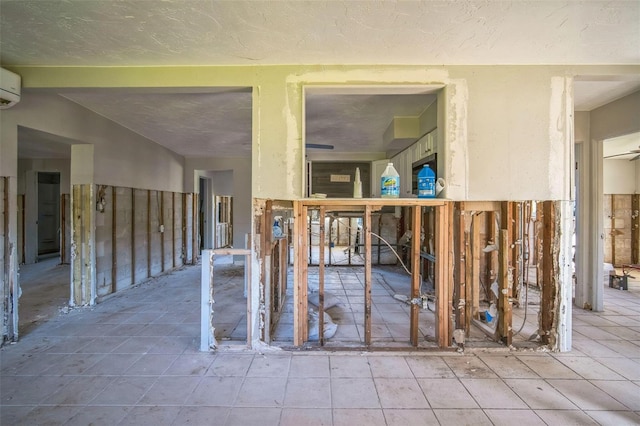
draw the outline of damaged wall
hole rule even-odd
[[[101,210],[96,211],[96,275],[97,297],[100,298],[140,283],[149,278],[181,266],[183,262],[184,244],[182,231],[183,223],[183,194],[178,193],[96,185],[97,201],[103,200]]]
[[[632,246],[633,242],[632,237],[632,217],[633,213],[632,202],[633,195],[629,194],[605,194],[604,199],[604,262],[619,266],[621,265],[634,263],[632,260]]]

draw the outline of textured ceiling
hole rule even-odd
[[[218,89],[212,89],[205,93],[181,93],[161,91],[104,89],[61,92],[63,96],[137,133],[186,157],[210,156],[231,157],[251,157],[252,102],[251,88]]]
[[[88,1],[0,0],[2,37],[0,44],[2,63],[14,65],[124,65],[314,64],[640,64],[640,2],[633,0],[607,1],[590,0],[552,1],[527,0],[509,1],[430,1],[392,2],[370,1],[264,1],[170,0],[161,1],[117,0]]]
[[[128,0],[0,0],[0,63],[4,65],[71,66],[127,66],[293,64],[640,64],[640,1],[556,0],[413,1],[409,2],[353,1],[262,1],[173,0],[153,1]],[[249,156],[251,139],[251,94],[247,89],[198,93],[101,90],[65,91],[62,95],[184,156]],[[425,99],[380,95],[365,97],[324,95],[311,100],[307,107],[309,143],[331,143],[339,151],[379,152],[382,140],[374,133],[387,126],[394,115],[412,115],[425,107]],[[587,111],[639,88],[636,81],[576,86],[576,109]],[[21,152],[24,157],[32,151],[22,147]]]

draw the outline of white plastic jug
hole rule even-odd
[[[399,198],[400,192],[400,178],[398,173],[391,162],[389,162],[385,170],[381,176],[381,198]]]

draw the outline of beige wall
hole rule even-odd
[[[446,120],[438,131],[443,150],[439,154],[445,166],[449,197],[455,199],[567,199],[569,195],[571,140],[569,125],[570,112],[566,107],[571,98],[571,69],[566,67],[528,66],[458,66],[454,67],[428,66],[269,66],[259,67],[112,68],[105,72],[101,69],[29,68],[15,69],[22,75],[25,87],[54,87],[58,86],[111,87],[126,85],[131,87],[214,86],[253,86],[253,116],[252,197],[295,199],[303,195],[304,157],[302,126],[303,87],[307,85],[403,85],[440,84],[445,86],[438,104]],[[104,166],[117,167],[115,160],[103,158]]]
[[[612,159],[603,161],[603,184],[604,194],[633,194],[637,192],[636,166],[635,162],[631,162],[627,160],[615,160]]]

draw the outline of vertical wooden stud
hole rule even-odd
[[[172,267],[175,268],[176,266],[176,249],[175,230],[176,222],[175,217],[176,213],[175,192],[172,192],[171,210],[171,221],[172,243]]]
[[[303,341],[308,341],[308,263],[305,257],[304,267],[302,273],[301,300],[301,307],[302,333]],[[307,222],[310,227],[310,221],[308,222],[308,207],[303,204],[302,210],[303,222],[300,224],[304,232],[307,228]],[[312,245],[309,239],[305,238],[304,243],[305,247]],[[306,232],[302,233],[306,236]]]
[[[466,336],[468,337],[471,329],[471,320],[474,316],[474,296],[475,292],[473,274],[473,270],[474,258],[472,254],[471,243],[471,233],[465,230],[464,235],[465,265],[465,284],[466,288],[465,295],[466,300],[465,303],[465,320],[464,327]]]
[[[437,254],[435,273],[435,282],[437,303],[436,308],[436,338],[440,348],[450,347],[452,335],[450,328],[451,308],[451,277],[450,272],[452,268],[450,265],[451,260],[449,251],[450,219],[450,205],[447,203],[436,208],[436,245],[435,250]]]
[[[135,235],[136,229],[135,224],[136,220],[135,209],[135,189],[131,188],[131,248],[130,246],[131,254],[131,283],[133,286],[136,282],[136,246]]]
[[[474,319],[479,319],[480,282],[481,271],[480,268],[481,245],[480,240],[480,227],[481,223],[479,214],[473,214],[471,229],[471,238],[472,268],[472,295],[472,315]]]
[[[146,219],[147,241],[147,278],[152,276],[151,264],[152,252],[151,229],[151,191],[147,189],[147,212],[146,210],[147,215]]]
[[[364,320],[365,336],[365,346],[371,346],[372,311],[371,286],[371,257],[372,253],[371,248],[371,206],[367,204],[365,207],[365,211],[363,228],[364,238],[365,267],[364,278],[364,304],[365,316]]]
[[[512,287],[509,278],[509,230],[502,229],[500,232],[499,249],[500,262],[499,267],[499,288],[498,307],[499,315],[498,332],[501,339],[505,345],[510,346],[512,342],[512,304],[511,300],[512,294]]]
[[[631,228],[631,264],[640,264],[640,194],[632,194]]]
[[[555,231],[555,214],[553,201],[546,201],[542,203],[543,208],[542,215],[543,226],[542,235],[542,249],[541,258],[538,259],[542,266],[542,276],[540,281],[541,289],[540,328],[541,339],[543,344],[547,344],[551,343],[551,332],[554,320],[555,296],[555,288],[553,258],[553,251]]]
[[[412,209],[412,230],[413,234],[411,241],[411,294],[410,323],[410,341],[413,347],[417,347],[419,343],[419,311],[422,306],[415,303],[420,297],[420,286],[421,282],[420,269],[420,244],[422,227],[421,222],[421,216],[422,210],[420,206],[414,206]]]
[[[491,291],[490,287],[495,277],[494,256],[495,251],[489,251],[485,253],[485,261],[484,284],[485,288],[484,289],[488,299],[490,300]],[[497,245],[498,243],[496,240],[495,211],[487,211],[485,214],[485,228],[487,245]]]
[[[616,257],[616,234],[615,229],[616,231],[615,223],[616,205],[615,207],[616,199],[615,194],[610,194],[611,216],[611,224],[610,228],[611,230],[610,234],[611,254],[611,262],[614,266],[618,264]]]
[[[454,231],[451,237],[453,245],[454,254],[453,289],[453,298],[455,309],[455,328],[460,328],[464,329],[466,324],[466,284],[465,280],[466,276],[465,255],[465,227],[464,212],[461,211],[461,202],[454,203],[453,220],[453,225]]]
[[[265,309],[264,313],[265,317],[259,322],[263,325],[260,331],[260,338],[264,341],[268,341],[267,336],[270,327],[271,301],[271,285],[272,287],[271,276],[272,244],[272,200],[267,200],[262,214],[260,220],[260,250],[261,264],[259,297],[260,301],[264,303]]]
[[[306,290],[307,286],[308,251],[307,242],[307,208],[300,202],[294,202],[294,227],[295,231],[294,248],[294,269],[296,272],[294,279],[294,346],[301,346],[306,339],[305,336],[308,335],[307,323],[306,300],[307,294]]]
[[[318,326],[318,332],[320,344],[322,347],[324,344],[324,286],[325,264],[325,207],[321,206],[319,210],[319,220],[320,224],[319,235],[319,270],[318,274],[319,286],[318,292],[319,296],[318,311],[319,315]]]
[[[111,275],[111,293],[115,293],[117,289],[117,251],[117,198],[116,187],[112,186],[111,196],[112,200],[112,219],[111,228],[112,232],[111,239],[112,264]]]
[[[165,236],[164,232],[160,233],[160,240],[161,262],[161,271],[164,272],[165,270]],[[162,226],[163,231],[167,230],[164,228],[164,191],[160,191],[160,211],[158,212],[159,216],[159,226]],[[157,191],[156,194],[157,197]]]

